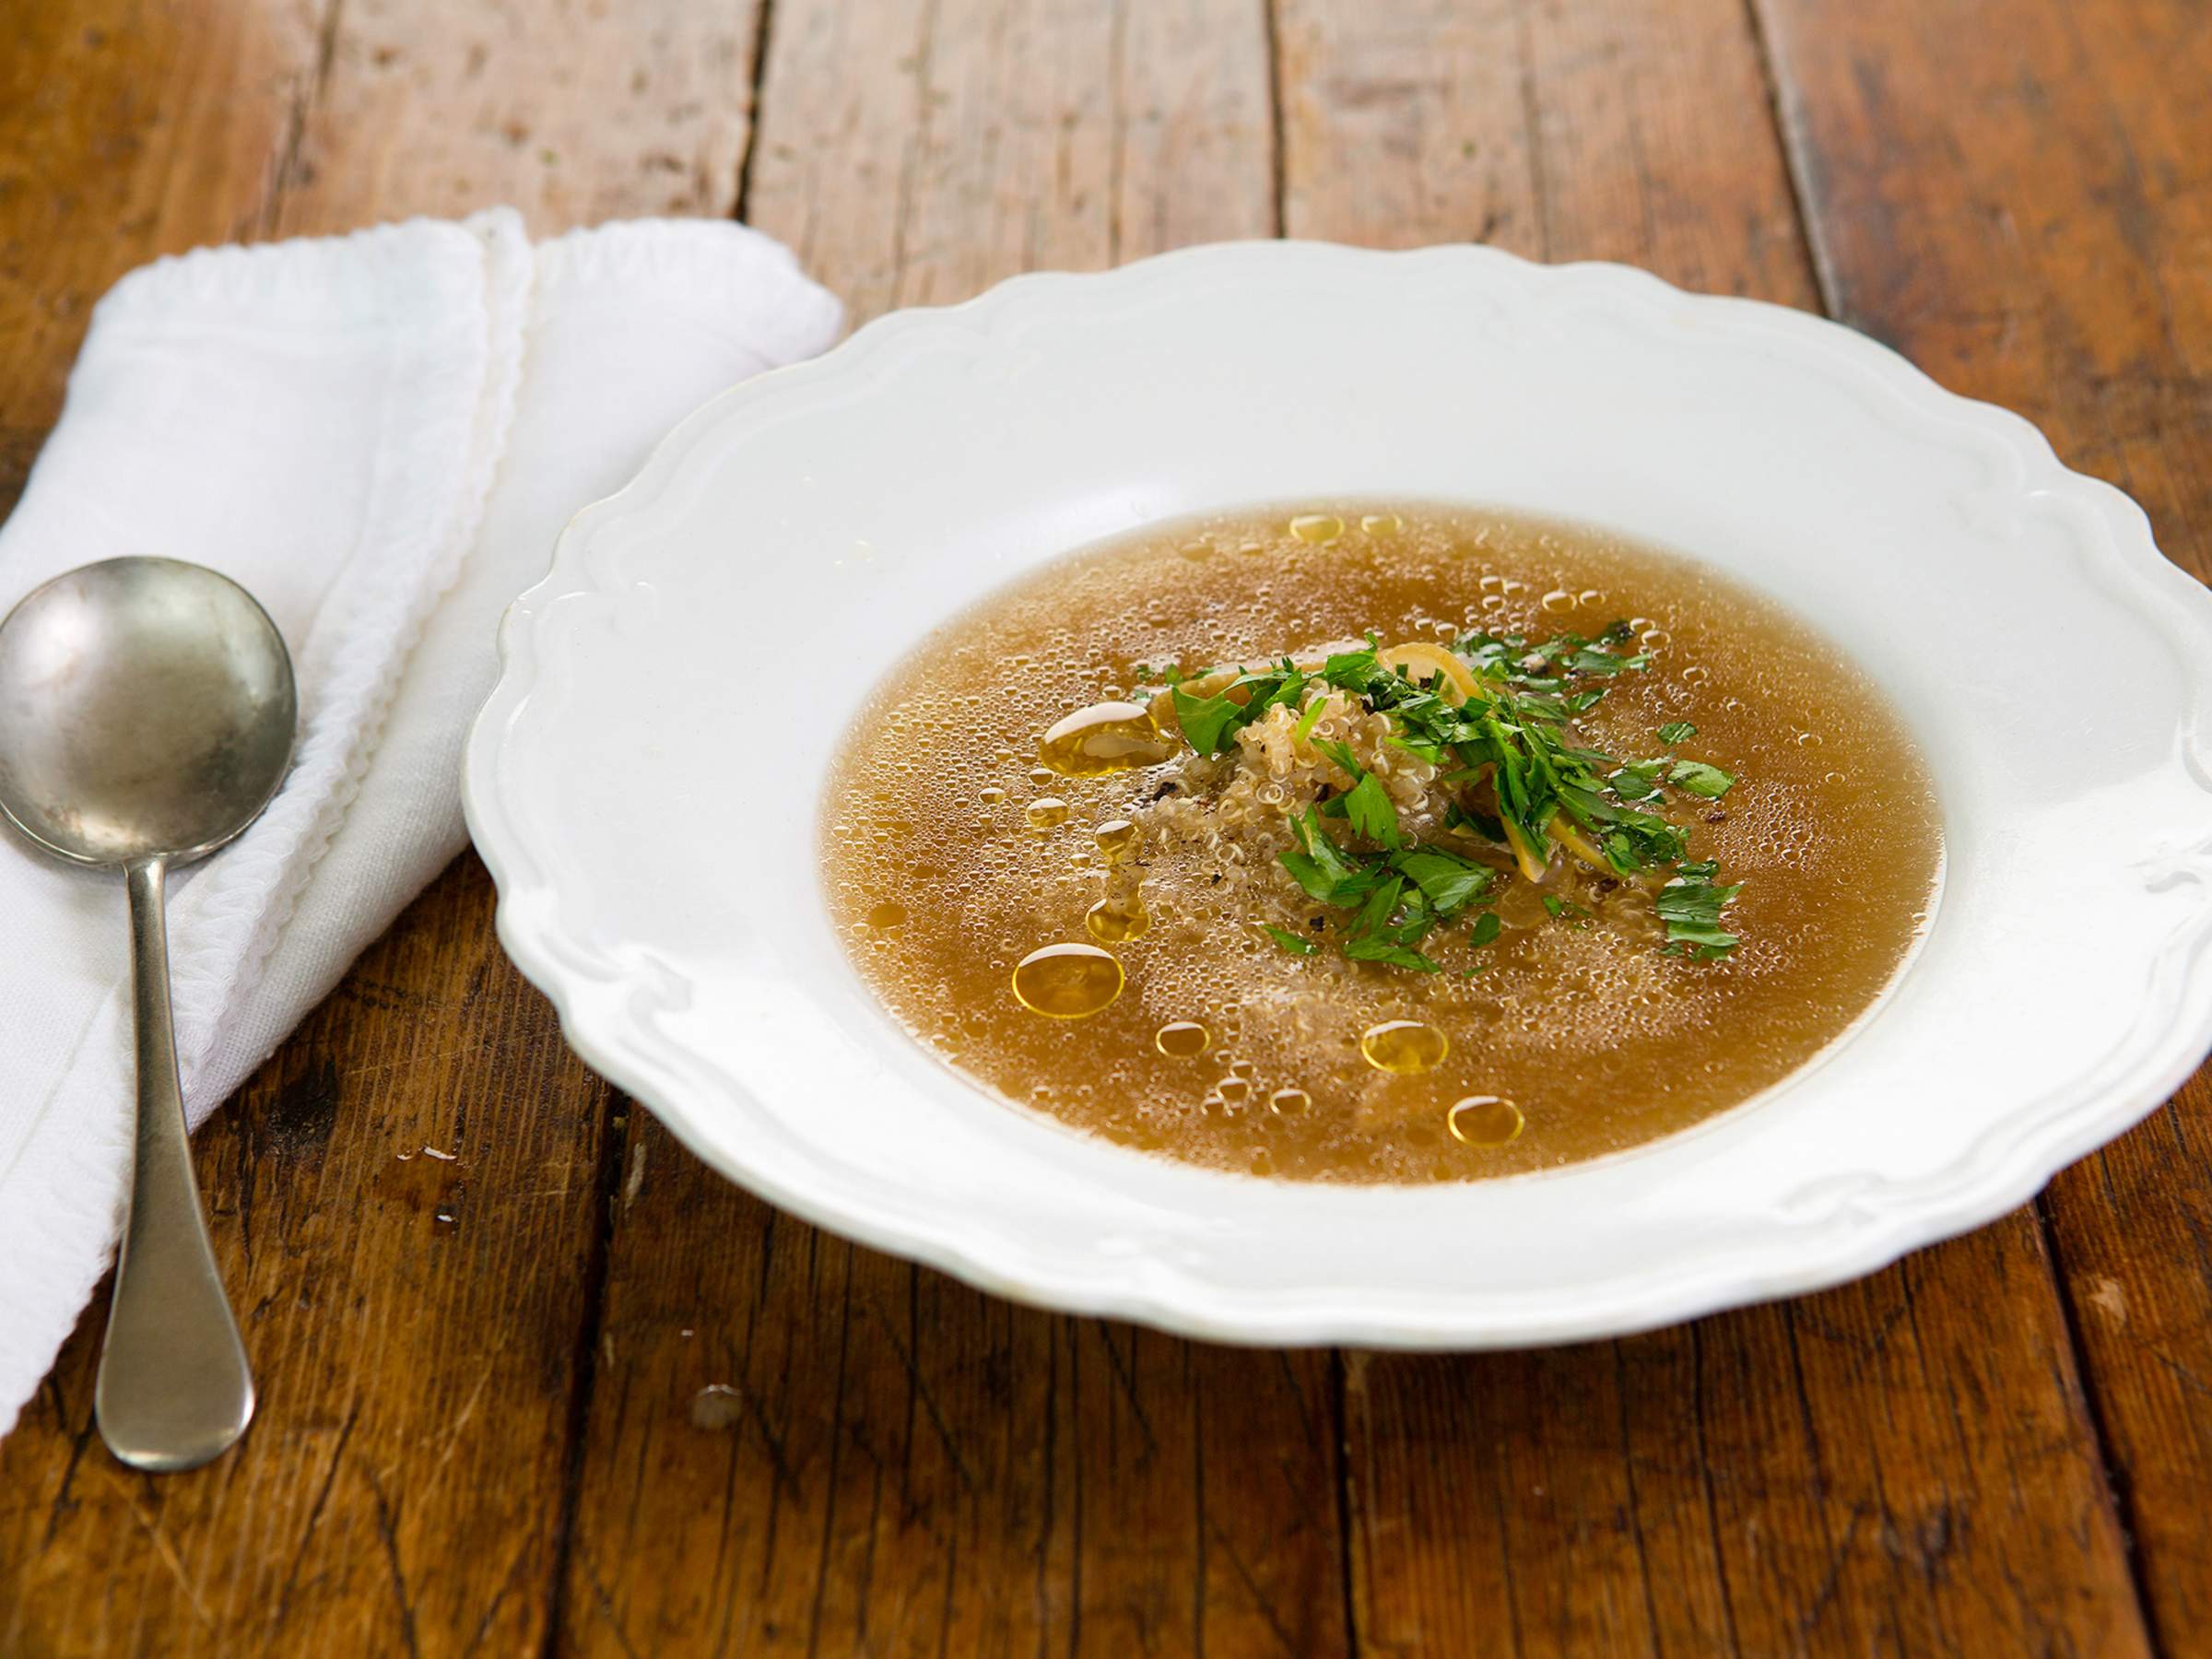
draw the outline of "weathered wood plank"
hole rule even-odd
[[[1330,1399],[1322,1359],[1210,1349],[1134,1329],[1024,1311],[806,1228],[720,1182],[641,1112],[630,1118],[563,1625],[564,1647],[579,1652],[1029,1652],[1044,1644],[1107,1653],[1185,1650],[1203,1639],[1233,1651],[1333,1652],[1341,1641]]]
[[[200,1164],[269,1397],[248,1446],[203,1476],[124,1479],[88,1432],[93,1321],[0,1458],[0,1652],[530,1649],[543,1641],[602,1168],[619,1171],[563,1644],[996,1650],[1047,1635],[1071,1648],[1325,1652],[1341,1647],[1330,1368],[1023,1312],[813,1233],[721,1185],[640,1115],[600,1155],[603,1099],[488,944],[488,890],[473,860],[450,871],[203,1140]],[[2020,1217],[1852,1288],[1617,1345],[1483,1359],[1347,1359],[1353,1535],[1362,1636],[1376,1649],[2136,1650],[2143,1644],[2037,1229]],[[520,199],[540,230],[609,212],[728,207],[749,113],[750,22],[662,4],[646,29],[594,7],[533,16],[526,32],[488,11],[302,5],[19,6],[0,66],[0,500],[20,484],[94,297],[128,265],[194,241]],[[2124,0],[2081,26],[2055,5],[1827,7],[1767,0],[1822,274],[1840,309],[1962,388],[2014,404],[2149,504],[2168,549],[2207,572],[2204,289],[2176,279],[2206,248],[2204,23],[2176,5]],[[752,207],[866,313],[954,298],[1027,264],[1095,265],[1178,241],[1271,229],[1265,23],[1253,4],[957,6],[784,0],[775,28]],[[1630,257],[1688,283],[1811,304],[1813,292],[1741,19],[1721,5],[1389,8],[1284,0],[1284,194],[1292,232],[1394,243],[1480,234],[1532,253]],[[2203,1081],[2177,1109],[2057,1183],[2047,1203],[2154,1606],[2172,1646],[2203,1621],[2212,1221]],[[460,1145],[458,1166],[397,1152]]]
[[[439,4],[439,0],[346,0],[332,9],[317,88],[283,168],[276,225],[284,232],[348,227],[398,215],[459,216],[499,202],[520,206],[540,235],[618,217],[654,214],[727,216],[735,205],[752,114],[757,0],[633,0],[622,6],[533,6]]]
[[[1268,66],[1262,0],[1137,0],[1112,8],[1079,0],[936,3],[930,0],[793,0],[775,8],[747,215],[844,297],[856,324],[894,306],[955,302],[1018,270],[1093,268],[1190,241],[1268,234],[1274,229]]]
[[[1581,1651],[2136,1651],[2144,1636],[2059,1303],[2033,1219],[2023,1213],[1854,1288],[1618,1344],[1467,1359],[1347,1359],[1354,1561],[1359,1634],[1377,1652]],[[1642,5],[1452,6],[1285,0],[1281,24],[1288,231],[1406,243],[1480,236],[1535,257],[1625,257],[1687,284],[1814,307],[1818,297],[1746,14],[1722,0]]]
[[[1129,1328],[1023,1311],[780,1218],[710,1174],[641,1113],[628,1128],[640,1181],[611,1238],[603,1359],[593,1394],[562,1641],[572,1651],[1067,1652],[1333,1652],[1344,1646],[1334,1404],[1327,1357],[1209,1349]],[[774,12],[748,212],[866,316],[894,304],[953,300],[1030,265],[1094,267],[1188,239],[1266,232],[1274,223],[1265,17],[1246,0],[1143,0],[1117,10],[1063,0],[870,6],[782,0]]]
[[[11,505],[46,430],[58,414],[65,378],[97,298],[124,271],[160,253],[253,231],[266,205],[268,175],[315,65],[314,16],[277,5],[229,5],[211,0],[21,0],[8,9],[6,50],[0,50],[0,510]]]
[[[1888,0],[1846,8],[1761,0],[1777,64],[1782,103],[1822,274],[1840,315],[1902,349],[1948,386],[2017,408],[2043,428],[2067,463],[2112,480],[2142,501],[2170,558],[2212,580],[2212,20],[2201,7],[2144,0],[2082,8],[2050,0],[1927,6]],[[2061,1175],[2044,1199],[2158,1632],[2177,1652],[2194,1643],[2212,1612],[2212,1547],[2202,1524],[2212,1464],[2212,1087],[2202,1073],[2163,1112],[2102,1154]]]
[[[454,1651],[473,1641],[511,1653],[538,1641],[549,1595],[567,1426],[594,1230],[604,1088],[565,1053],[548,1008],[524,989],[489,934],[489,879],[470,857],[434,886],[195,1143],[220,1265],[241,1315],[263,1395],[257,1422],[240,1448],[204,1472],[156,1479],[127,1473],[105,1454],[90,1427],[98,1304],[20,1428],[0,1445],[0,1651],[49,1653]]]
[[[582,1337],[595,1294],[608,1092],[568,1054],[544,1001],[522,984],[492,939],[490,884],[472,856],[435,884],[198,1140],[196,1154],[226,1277],[242,1311],[262,1390],[260,1418],[241,1448],[204,1472],[154,1481],[120,1472],[88,1429],[97,1306],[23,1425],[0,1448],[0,1652],[522,1652],[542,1644],[550,1616]],[[734,206],[751,91],[750,0],[639,18],[573,7],[519,21],[494,8],[114,4],[97,14],[76,3],[26,7],[0,76],[0,428],[19,435],[26,464],[56,398],[91,299],[124,268],[160,251],[236,236],[344,229],[376,219],[516,202],[543,232],[589,215]]]

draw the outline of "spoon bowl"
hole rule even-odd
[[[298,700],[288,653],[274,623],[244,589],[207,568],[163,558],[124,558],[82,567],[33,590],[0,623],[0,811],[41,849],[67,861],[124,870],[131,918],[137,1103],[131,1186],[95,1393],[95,1412],[104,1441],[122,1462],[145,1470],[184,1470],[211,1461],[242,1434],[255,1403],[250,1366],[214,1258],[192,1169],[174,1042],[168,975],[163,888],[170,865],[203,856],[246,830],[276,792],[290,763]]]
[[[126,557],[74,570],[32,592],[0,624],[0,810],[49,852],[75,862],[111,866],[158,856],[175,864],[203,855],[243,830],[274,794],[288,766],[296,723],[295,684],[284,642],[264,610],[241,587],[205,567],[165,559]]]

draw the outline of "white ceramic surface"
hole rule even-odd
[[[2160,1102],[2212,1041],[2212,778],[2205,746],[2212,598],[2158,555],[2141,511],[2113,488],[2065,470],[2021,419],[1945,393],[1897,356],[1838,326],[1760,303],[1687,295],[1621,266],[1541,267],[1477,247],[1383,254],[1320,245],[1243,244],[1193,250],[1097,276],[1021,277],[963,307],[888,317],[819,360],[749,382],[688,419],[624,492],[581,513],[501,630],[504,675],[472,738],[465,786],[474,836],[499,880],[501,939],[558,1006],[575,1048],[728,1175],[808,1219],[1018,1298],[1232,1340],[1479,1347],[1594,1337],[1835,1282],[1998,1215]],[[1151,520],[1248,502],[1391,494],[1503,505],[1605,524],[1703,558],[1807,615],[1892,688],[1938,776],[1949,848],[1945,892],[1924,947],[1870,1018],[1812,1068],[1748,1108],[1642,1150],[1559,1172],[1459,1186],[1344,1190],[1189,1170],[1086,1139],[981,1093],[904,1039],[872,1003],[827,925],[815,870],[815,806],[833,743],[878,671],[959,607],[1035,562]]]

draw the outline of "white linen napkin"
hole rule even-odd
[[[199,251],[133,272],[101,301],[70,382],[65,409],[0,538],[0,611],[60,571],[124,553],[176,556],[224,571],[258,596],[286,637],[300,678],[301,723],[295,769],[265,815],[231,848],[173,877],[168,911],[179,1058],[194,1127],[245,1078],[466,840],[457,791],[465,729],[494,681],[496,620],[508,601],[544,571],[557,531],[578,507],[619,487],[674,421],[729,382],[824,348],[841,328],[840,306],[776,242],[728,222],[639,221],[581,230],[533,247],[516,214],[500,208],[462,223],[413,221],[336,239]],[[128,1168],[133,1090],[125,908],[120,877],[62,866],[0,830],[0,1435],[11,1429],[111,1260]]]

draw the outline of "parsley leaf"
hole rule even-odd
[[[1202,755],[1212,756],[1223,751],[1232,740],[1243,710],[1222,693],[1202,699],[1183,690],[1178,685],[1171,692],[1179,726],[1193,748]]]
[[[1324,682],[1338,688],[1358,692],[1364,692],[1371,681],[1381,675],[1378,648],[1372,642],[1366,650],[1335,653],[1324,660],[1321,675]]]
[[[1500,935],[1501,924],[1496,912],[1485,911],[1478,915],[1470,929],[1468,944],[1475,947],[1487,947]]]
[[[1659,776],[1670,763],[1663,759],[1630,762],[1607,777],[1607,784],[1624,801],[1636,801],[1648,798],[1659,793]]]
[[[1668,747],[1674,747],[1696,735],[1697,729],[1693,724],[1687,722],[1670,722],[1660,726],[1657,735],[1661,743]]]
[[[1355,938],[1378,934],[1388,928],[1390,917],[1397,908],[1406,884],[1402,877],[1393,876],[1384,879],[1362,902],[1351,924],[1350,932]]]
[[[1469,811],[1454,801],[1447,803],[1445,819],[1448,828],[1468,831],[1496,844],[1504,844],[1506,838],[1503,826],[1497,818],[1488,815]]]
[[[1317,812],[1311,808],[1301,818],[1292,820],[1292,828],[1303,851],[1286,850],[1278,854],[1279,861],[1309,896],[1324,904],[1338,908],[1350,904],[1371,890],[1378,879],[1374,871],[1350,862],[1321,827]]]
[[[1441,965],[1412,948],[1382,936],[1371,936],[1346,941],[1343,953],[1352,960],[1374,961],[1419,972],[1441,972]]]
[[[1174,686],[1171,694],[1178,724],[1194,750],[1208,757],[1224,753],[1232,746],[1236,732],[1264,716],[1268,710],[1278,705],[1295,707],[1309,680],[1286,656],[1276,667],[1241,674],[1218,694],[1202,698]],[[1245,694],[1241,703],[1230,694],[1241,690]]]
[[[1315,744],[1316,749],[1356,782],[1366,775],[1365,770],[1347,745],[1339,741],[1324,741]]]
[[[1738,944],[1738,937],[1720,926],[1721,912],[1740,890],[1741,884],[1716,886],[1709,879],[1718,867],[1709,863],[1680,866],[1681,872],[1656,894],[1656,910],[1665,926],[1670,947],[1680,947],[1688,954],[1708,959],[1725,955]]]
[[[1495,873],[1486,866],[1439,849],[1421,847],[1399,853],[1393,860],[1394,867],[1413,882],[1441,920],[1446,920],[1488,892],[1495,879]]]
[[[1355,832],[1392,848],[1397,847],[1401,841],[1395,808],[1387,792],[1374,774],[1369,773],[1360,777],[1357,785],[1342,798],[1347,819]]]
[[[1280,948],[1291,954],[1299,956],[1310,956],[1315,953],[1317,947],[1312,942],[1288,931],[1268,924],[1264,930]]]
[[[1707,763],[1686,759],[1676,762],[1668,775],[1669,782],[1700,796],[1715,799],[1724,795],[1736,782],[1730,774]]]
[[[1641,671],[1649,668],[1650,657],[1642,654],[1624,657],[1610,653],[1585,646],[1574,649],[1561,659],[1562,665],[1573,674],[1610,677],[1625,671]]]

